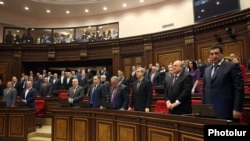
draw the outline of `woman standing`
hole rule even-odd
[[[199,79],[200,81],[200,71],[197,67],[197,65],[195,61],[189,61],[188,67],[189,69],[189,75],[191,75],[193,80],[193,87],[191,92],[193,93],[191,94],[198,93],[200,92]]]

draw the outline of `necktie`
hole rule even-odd
[[[173,79],[172,86],[174,85],[177,79],[177,78],[176,74]]]
[[[137,92],[141,84],[141,81],[138,81],[137,84]]]
[[[91,98],[90,102],[92,105],[93,101],[93,95],[96,88],[96,84],[92,89],[91,94]]]
[[[212,72],[211,77],[214,77],[217,72],[219,65],[214,65],[213,68]]]
[[[114,101],[116,94],[117,89],[114,89],[112,93],[111,102],[114,103]]]
[[[75,94],[76,90],[76,88],[74,88],[73,91],[72,95],[71,93],[71,98],[73,98]]]

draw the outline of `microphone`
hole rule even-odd
[[[182,116],[198,116],[202,113],[198,112],[196,113],[186,114],[182,114]]]

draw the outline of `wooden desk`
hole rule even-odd
[[[36,131],[35,118],[36,109],[24,108],[0,108],[0,140],[3,141],[27,141],[27,137],[28,133]]]
[[[52,127],[52,141],[73,141],[77,140],[86,141],[188,141],[203,141],[203,124],[220,124],[224,125],[228,124],[225,120],[202,118],[195,117],[189,116],[171,115],[167,115],[154,113],[136,112],[113,110],[106,110],[82,108],[59,108],[55,109],[52,109],[53,114]]]

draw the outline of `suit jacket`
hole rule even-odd
[[[157,71],[156,70],[154,77],[153,78],[152,85],[154,86],[158,86],[160,83],[160,73]],[[151,71],[149,78],[151,80],[152,73]]]
[[[115,109],[119,109],[124,108],[122,109],[127,109],[128,105],[128,102],[129,90],[127,86],[123,84],[120,84],[117,89],[116,92],[113,103],[113,108]],[[112,99],[112,96],[114,89],[115,88],[111,87],[110,92],[110,99]]]
[[[86,86],[88,83],[88,77],[86,75],[83,79],[82,77],[81,74],[78,78],[79,84],[80,86],[85,87],[86,87]]]
[[[30,108],[35,108],[35,101],[34,103],[37,94],[37,90],[34,88],[30,88],[30,89],[25,99],[25,95],[26,89],[23,90],[21,97],[22,99],[26,100],[26,105]]]
[[[138,80],[136,80],[133,84],[132,91],[131,102],[130,107],[134,107],[135,111],[145,111],[145,108],[149,108],[151,107],[152,99],[152,85],[151,81],[144,77],[145,78],[143,78],[138,90],[137,89],[137,84]]]
[[[9,88],[5,88],[3,92],[3,100],[6,104],[6,107],[14,107],[16,102],[17,96],[17,90],[14,88],[10,88],[10,91]]]
[[[129,87],[129,80],[124,77],[121,81],[120,79],[120,83],[126,85],[128,89]]]
[[[42,85],[45,83],[42,83],[42,84],[39,91],[40,96],[44,97],[49,96],[50,96],[50,95],[52,91],[52,85],[53,84],[49,83],[44,86]]]
[[[71,77],[69,78],[69,82],[67,84],[67,77],[65,77],[64,80],[64,89],[68,90],[71,86],[72,88],[72,83],[73,77]]]
[[[190,114],[192,113],[191,102],[191,91],[193,86],[192,77],[184,72],[185,71],[182,71],[177,78],[177,79],[173,85],[173,81],[174,77],[172,77],[166,80],[165,96],[165,100],[168,101],[168,100],[172,103],[173,103],[177,100],[180,101],[180,105],[179,105],[172,110],[169,109],[169,113],[172,114]]]
[[[78,86],[76,89],[75,94],[74,91],[74,87],[70,87],[68,91],[68,98],[73,98],[73,104],[70,104],[70,106],[75,107],[73,106],[78,106],[80,101],[82,101],[84,94],[84,90],[82,86]]]
[[[51,81],[52,86],[52,90],[59,90],[60,88],[60,79],[56,78],[54,81],[54,77]]]
[[[106,92],[106,89],[104,85],[102,84],[98,84],[94,91],[93,90],[95,86],[96,85],[92,85],[90,86],[89,97],[89,102],[92,106],[92,108],[99,108],[100,106],[104,106],[105,104],[106,94],[105,96]]]
[[[223,61],[219,67],[217,71],[213,76],[211,79],[211,77],[212,65],[206,68],[205,70],[204,77],[204,81],[202,98],[202,102],[205,104],[213,104],[215,109],[216,117],[222,119],[232,120],[233,118],[233,110],[236,110],[241,111],[243,107],[244,91],[244,83],[243,79],[239,65],[229,62]]]
[[[17,96],[20,96],[22,92],[21,83],[20,82],[16,82],[14,86],[14,83],[13,86],[17,91]]]

